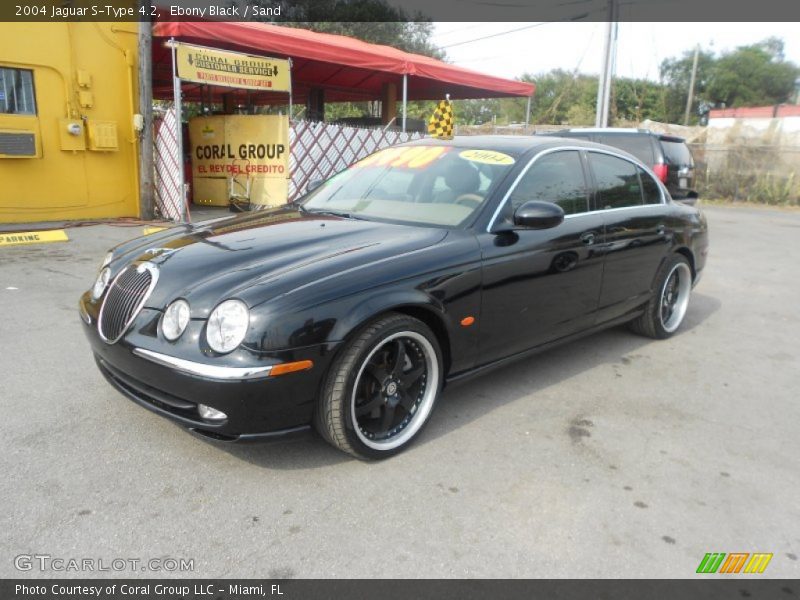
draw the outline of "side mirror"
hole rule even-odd
[[[550,202],[536,201],[528,201],[523,204],[515,211],[513,219],[515,227],[530,229],[546,229],[555,227],[562,223],[565,216],[563,209],[558,205]]]
[[[316,189],[321,186],[324,182],[326,180],[322,179],[315,179],[310,181],[307,185],[306,189],[306,193],[308,193]]]

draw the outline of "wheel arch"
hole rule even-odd
[[[397,306],[386,312],[395,312],[407,315],[423,322],[431,329],[436,337],[442,353],[443,363],[443,376],[446,377],[450,370],[452,359],[450,343],[450,336],[442,316],[427,306],[415,305],[403,305]]]
[[[693,253],[687,246],[681,246],[675,249],[675,253],[682,255],[688,260],[692,276],[693,282],[696,278],[695,258]]]
[[[371,302],[364,303],[351,313],[344,321],[339,324],[341,334],[334,339],[341,339],[346,343],[356,335],[367,324],[389,313],[403,314],[419,320],[426,324],[435,335],[442,353],[443,365],[443,375],[448,376],[452,362],[451,337],[447,326],[443,308],[434,303],[431,298],[423,298],[409,297],[405,294],[388,298],[378,305]]]

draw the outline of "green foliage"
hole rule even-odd
[[[682,123],[690,84],[694,50],[685,52],[680,58],[673,58],[664,60],[661,65],[660,70],[661,79],[663,84],[662,111],[663,121],[673,123]],[[715,59],[712,52],[701,50],[698,55],[698,64],[695,85],[695,96],[694,109],[706,99],[706,94],[715,64]],[[691,121],[696,123],[698,118],[696,110],[692,110]]]
[[[739,47],[718,57],[708,51],[701,51],[699,55],[693,115],[693,122],[697,122],[696,107],[703,102],[713,106],[768,106],[790,101],[794,88],[794,81],[800,74],[799,66],[785,60],[783,53],[783,41],[773,37],[752,45]],[[661,77],[666,89],[664,118],[670,122],[680,122],[685,109],[693,58],[693,51],[688,51],[680,58],[666,59],[661,66]]]
[[[536,124],[575,126],[593,125],[595,121],[596,100],[598,81],[597,77],[557,69],[537,76],[526,74],[520,79],[536,83],[536,91],[532,102],[530,122]],[[642,79],[616,78],[613,87],[611,121],[615,123],[639,122],[644,119],[661,120],[663,113],[663,88],[659,84]],[[492,117],[496,116],[497,123],[502,125],[524,122],[527,99],[522,98],[513,99],[471,100],[457,102],[457,117],[462,124],[480,124],[492,122]]]
[[[770,38],[760,43],[749,46],[743,46],[730,53],[723,55],[716,61],[708,87],[707,96],[710,101],[731,106],[749,106],[772,105],[788,101],[794,90],[794,81],[800,74],[800,69],[792,63],[786,61],[783,56],[783,42],[775,38]]]
[[[698,122],[697,108],[700,104],[735,106],[772,105],[789,101],[793,93],[795,80],[800,74],[800,67],[784,59],[782,40],[770,38],[757,44],[741,47],[717,57],[713,52],[703,50],[699,52],[692,123]],[[680,57],[663,60],[660,71],[661,82],[619,77],[613,80],[610,125],[636,124],[646,119],[664,122],[681,123],[683,119],[690,80],[694,51],[689,51]],[[598,77],[557,69],[549,72],[536,75],[525,74],[520,79],[534,82],[537,87],[532,104],[531,123],[572,126],[594,125]],[[526,99],[503,99],[499,100],[471,100],[458,102],[458,116],[462,124],[480,124],[492,122],[493,117],[501,125],[524,121]]]

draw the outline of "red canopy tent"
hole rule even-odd
[[[505,79],[472,71],[428,57],[402,51],[392,47],[368,43],[349,37],[261,23],[223,22],[191,22],[163,21],[155,24],[153,32],[153,89],[155,98],[167,98],[172,96],[172,75],[169,49],[163,44],[167,39],[258,55],[291,59],[293,96],[296,102],[305,102],[311,90],[323,90],[326,102],[357,101],[381,99],[387,85],[401,86],[405,80],[408,100],[426,100],[441,99],[448,93],[452,99],[507,97],[531,97],[536,87],[530,83]],[[184,97],[189,100],[199,100],[204,96],[200,87],[186,84],[184,88]],[[255,103],[275,103],[275,94],[250,94],[250,100]],[[211,91],[214,100],[218,101],[221,90]]]

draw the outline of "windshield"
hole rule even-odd
[[[426,145],[387,148],[369,156],[336,175],[308,194],[300,203],[307,211],[341,214],[355,218],[395,221],[434,226],[458,227],[470,220],[484,204],[495,187],[516,160],[511,156],[497,151]]]

